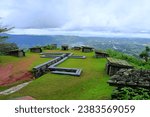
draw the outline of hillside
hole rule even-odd
[[[65,44],[69,44],[70,46],[81,45],[88,45],[93,47],[97,49],[101,49],[104,50],[109,49],[113,49],[117,51],[118,51],[138,57],[139,53],[144,49],[146,45],[149,46],[150,44],[150,39],[146,38],[134,38],[116,37],[89,37],[73,36],[55,35],[13,35],[7,34],[8,37],[9,35],[9,39],[5,41],[9,42],[13,42],[17,44],[20,48],[27,48],[39,45],[41,46],[46,45],[51,43],[55,43],[59,46],[65,43]]]
[[[15,93],[5,96],[0,95],[0,99],[13,99],[18,97],[27,96],[31,96],[36,99],[43,99],[41,100],[50,99],[59,99],[57,100],[66,99],[111,99],[111,95],[113,88],[111,87],[106,83],[109,78],[108,74],[107,76],[105,70],[106,59],[100,59],[94,58],[94,52],[88,53],[82,53],[79,51],[66,51],[68,52],[72,52],[76,55],[83,55],[87,57],[86,59],[76,59],[70,58],[58,66],[65,67],[76,68],[80,68],[84,71],[83,72],[80,77],[65,75],[60,75],[48,73],[44,75],[39,78],[34,80],[27,86]],[[15,61],[18,61],[23,62],[30,59],[30,63],[30,64],[26,69],[26,70],[30,70],[35,66],[43,62],[49,60],[46,58],[40,58],[39,54],[33,54],[29,53],[23,58],[18,58],[20,59]],[[3,86],[2,88],[1,86],[1,90],[5,89],[10,86]],[[54,50],[50,52],[62,52],[59,50]],[[6,60],[5,65],[9,64]],[[34,56],[34,61],[31,61],[31,60]]]

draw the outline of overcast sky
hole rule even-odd
[[[33,28],[38,29],[49,28],[57,30],[73,30],[78,31],[82,30],[103,31],[121,31],[128,32],[132,31],[136,32],[145,31],[150,31],[150,0],[0,0],[0,17],[2,17],[2,23],[5,25],[13,26],[17,28]]]

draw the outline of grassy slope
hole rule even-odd
[[[5,65],[9,63],[15,62],[20,60],[20,58],[9,56],[0,56],[0,63],[1,67],[3,65]]]
[[[30,69],[35,66],[51,59],[47,58],[40,59],[42,58],[40,58],[38,53],[33,53],[27,52],[26,55],[26,57],[21,57],[7,56],[0,56],[0,64],[1,66],[11,64],[9,63],[13,64],[14,62],[18,62],[24,60],[30,59],[32,57],[36,57],[37,61],[34,61],[28,69]]]
[[[36,99],[110,99],[110,96],[113,88],[111,87],[106,83],[109,77],[106,75],[105,70],[106,59],[97,59],[93,57],[94,53],[85,53],[77,52],[77,51],[73,53],[75,53],[78,55],[83,55],[87,56],[87,59],[81,60],[83,59],[69,59],[67,60],[59,66],[63,67],[82,68],[83,72],[81,76],[79,77],[72,76],[66,75],[60,75],[48,73],[39,78],[35,80],[30,84],[19,91],[10,95],[6,96],[0,96],[0,99],[10,99],[22,96],[24,96],[28,95],[33,97]],[[41,59],[35,63],[39,63]]]
[[[7,66],[9,64],[14,64],[15,66],[15,64],[20,62],[21,61],[32,59],[30,58],[33,57],[37,60],[35,61],[29,66],[27,66],[29,67],[25,69],[30,70],[32,70],[33,67],[49,60],[51,59],[47,58],[40,59],[42,58],[40,58],[38,53],[33,53],[27,52],[26,55],[26,57],[21,57],[21,58],[10,56],[0,56],[0,62],[1,60],[0,65],[0,66],[4,67],[2,66]],[[17,82],[7,86],[0,86],[0,91],[2,91],[11,87],[18,84],[22,83],[22,81],[18,81],[20,82]]]

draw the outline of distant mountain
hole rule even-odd
[[[39,45],[40,46],[50,44],[54,44],[55,42],[59,46],[63,44],[69,44],[70,46],[81,45],[86,45],[95,47],[97,49],[104,49],[102,50],[109,49],[114,49],[119,51],[122,52],[136,56],[143,50],[146,45],[150,46],[150,39],[144,38],[119,38],[99,37],[86,37],[72,36],[54,35],[55,36],[49,35],[50,36],[44,35],[20,35],[4,34],[10,37],[9,38],[8,40],[7,38],[7,42],[13,42],[17,44],[20,48],[27,48]]]

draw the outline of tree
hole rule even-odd
[[[146,46],[145,49],[147,52],[150,52],[150,47]]]
[[[0,55],[6,55],[9,51],[18,49],[18,46],[14,43],[0,43]]]
[[[4,33],[12,29],[13,28],[8,28],[0,26],[0,34],[1,34],[3,35],[0,35],[0,55],[5,55],[10,51],[16,49],[18,49],[18,46],[14,43],[6,43],[5,40],[6,38],[7,40],[8,36],[4,36],[2,33]]]
[[[13,28],[8,28],[0,26],[0,34],[6,32],[12,29]],[[7,38],[9,37],[7,36],[2,36],[0,35],[0,42],[2,42]]]
[[[148,62],[150,55],[149,56],[150,48],[147,46],[146,46],[144,51],[141,52],[139,56],[141,57],[139,58],[143,58],[146,62]]]

